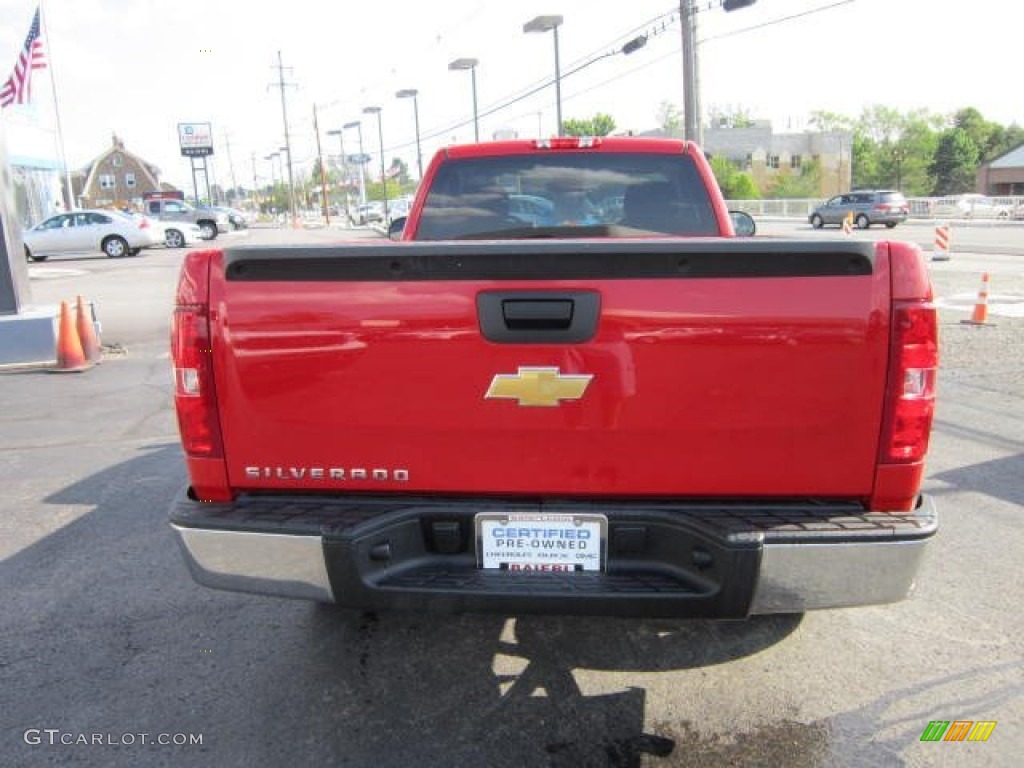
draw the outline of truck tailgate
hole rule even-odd
[[[229,479],[235,489],[525,495],[712,497],[867,497],[873,486],[888,362],[890,286],[885,247],[851,242],[621,240],[422,243],[227,249],[211,283],[215,373]]]

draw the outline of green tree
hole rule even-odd
[[[980,151],[974,140],[964,128],[954,127],[941,135],[930,167],[930,171],[935,180],[933,194],[940,196],[956,194],[973,191],[975,187],[975,179],[980,157]]]
[[[1014,123],[1005,127],[1000,125],[993,138],[990,153],[985,160],[990,161],[1023,144],[1024,144],[1024,128]]]
[[[731,190],[739,171],[735,163],[723,156],[713,156],[710,160],[710,165],[722,193],[727,198],[731,196],[727,190]]]
[[[656,117],[658,124],[667,137],[682,138],[684,134],[683,117],[681,109],[676,105],[664,100],[659,106]]]
[[[722,106],[712,105],[708,111],[710,124],[717,127],[745,128],[753,126],[754,122],[750,115],[749,109],[741,106]]]
[[[615,129],[616,125],[614,120],[609,114],[599,113],[588,119],[568,119],[563,121],[563,134],[567,136],[607,136]]]
[[[819,196],[821,183],[821,171],[820,162],[815,160],[807,160],[799,169],[779,174],[776,178],[768,193],[768,198],[815,198]]]
[[[809,123],[812,128],[822,132],[846,132],[853,133],[855,126],[855,121],[850,117],[837,113],[821,110],[811,112]]]
[[[730,200],[744,200],[759,199],[761,196],[750,174],[740,171],[734,162],[723,156],[713,156],[710,161],[710,165],[724,197]]]
[[[738,200],[753,200],[760,199],[761,195],[751,175],[745,172],[738,172],[733,183],[729,199]]]

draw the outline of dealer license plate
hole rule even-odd
[[[595,514],[501,513],[478,513],[475,518],[478,567],[485,569],[549,572],[604,571],[606,562],[607,517]]]

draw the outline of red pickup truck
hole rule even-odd
[[[736,237],[732,219],[702,153],[689,142],[609,139],[498,142],[445,149],[434,158],[397,243],[243,247],[190,253],[181,270],[172,333],[176,404],[190,481],[173,506],[170,519],[195,580],[211,587],[334,602],[351,607],[731,618],[900,600],[907,594],[938,522],[933,501],[919,492],[932,419],[937,358],[936,312],[922,252],[904,243]]]

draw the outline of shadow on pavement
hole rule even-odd
[[[1024,505],[1024,453],[1013,455],[936,474],[934,478],[963,490],[972,491],[1006,501],[1016,505]]]
[[[676,745],[677,739],[693,737],[652,724],[644,675],[721,664],[761,652],[796,631],[802,616],[760,617],[744,622],[414,614],[371,615],[295,601],[211,591],[192,583],[167,524],[167,508],[184,480],[179,446],[165,443],[139,449],[136,455],[32,504],[44,516],[48,505],[91,505],[94,509],[0,563],[4,608],[0,615],[0,733],[12,764],[194,765],[509,766],[622,766],[687,764],[695,744]],[[55,728],[72,734],[175,733],[203,734],[203,746],[28,746],[21,738],[27,728]],[[577,669],[634,673],[631,683],[593,691],[601,676],[587,675],[588,692],[578,683]],[[688,676],[672,700],[699,719],[700,699]]]
[[[546,617],[376,615],[319,606],[315,609],[311,631],[330,649],[318,660],[309,680],[338,704],[337,722],[358,724],[343,740],[358,743],[358,754],[378,755],[380,765],[615,766],[675,764],[676,736],[661,728],[645,729],[647,696],[641,674],[706,667],[754,654],[786,637],[800,624],[801,616],[762,617],[743,622]],[[574,673],[576,669],[637,672],[636,683],[623,690],[584,694]],[[692,695],[682,688],[677,693],[682,700]]]

